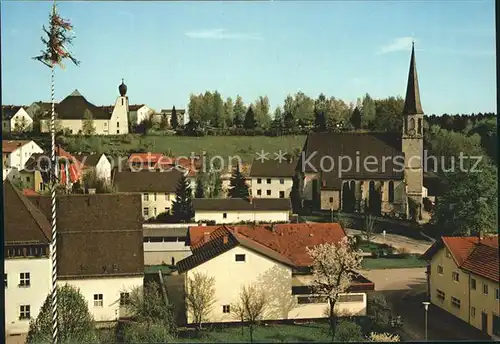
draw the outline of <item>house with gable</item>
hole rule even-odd
[[[86,120],[92,120],[96,135],[121,135],[129,133],[129,123],[128,119],[129,109],[128,97],[126,96],[127,86],[122,82],[119,86],[119,95],[111,112],[104,109],[91,103],[76,90],[55,106],[56,118],[56,125],[58,129],[67,131],[70,134],[78,134],[83,132],[83,126]],[[40,128],[41,132],[50,132],[50,111],[44,111],[40,120]]]
[[[10,105],[6,106],[2,106],[2,132],[21,132],[32,131],[33,120],[23,106],[17,106]]]
[[[324,318],[327,305],[325,300],[313,294],[310,286],[312,277],[310,268],[312,261],[305,248],[328,242],[337,242],[347,235],[338,223],[286,224],[244,226],[203,226],[189,227],[188,243],[193,254],[177,263],[177,275],[173,279],[184,281],[184,287],[179,283],[176,288],[185,288],[186,283],[196,272],[215,278],[215,303],[206,321],[212,323],[239,321],[231,309],[231,304],[237,302],[241,288],[250,284],[255,284],[265,292],[267,297],[267,305],[263,320],[307,319]],[[342,295],[335,308],[339,315],[361,316],[366,314],[366,292],[374,290],[374,284],[357,273],[347,293]],[[188,324],[193,323],[191,315],[187,311],[184,318]],[[177,299],[173,302],[179,307],[184,303],[183,299]],[[177,295],[184,294],[178,291]]]
[[[111,182],[112,166],[110,159],[104,154],[95,154],[83,155],[79,154],[74,156],[80,163],[80,167],[82,171],[82,175],[92,170],[98,178],[104,180],[109,183]]]
[[[297,165],[297,161],[287,156],[282,161],[274,160],[262,160],[254,159],[250,168],[251,188],[251,195],[255,198],[290,198],[290,194],[293,184],[293,179]]]
[[[31,157],[34,154],[39,153],[43,153],[43,149],[33,140],[2,140],[2,152],[3,174],[3,178],[13,178],[18,177],[19,171],[23,170],[26,163]]]
[[[309,134],[305,143],[299,166],[302,176],[301,180],[304,200],[314,208],[325,210],[340,210],[344,212],[363,212],[367,210],[377,215],[384,214],[392,214],[406,218],[421,219],[423,198],[427,195],[423,182],[423,164],[424,112],[421,104],[414,47],[412,48],[405,101],[401,119],[403,123],[402,132],[398,134],[388,133],[329,133],[317,132]]]
[[[432,305],[440,308],[476,328],[496,340],[500,340],[500,279],[499,248],[498,235],[487,237],[478,236],[474,237],[442,237],[438,240],[424,253],[423,258],[427,260],[428,264],[427,274],[428,292]]]
[[[28,332],[30,319],[36,318],[45,300],[51,289],[51,262],[49,256],[49,248],[51,237],[51,226],[46,216],[19,191],[8,179],[3,184],[4,208],[2,212],[4,219],[4,265],[5,321],[6,335],[15,335]]]
[[[129,298],[132,289],[143,285],[144,271],[144,262],[142,221],[140,206],[140,195],[120,194],[58,195],[57,202],[58,213],[63,215],[57,217],[58,239],[58,281],[60,285],[68,284],[78,288],[86,300],[91,314],[97,322],[111,322],[128,316],[125,305]],[[28,198],[49,220],[51,212],[51,198],[46,196],[34,196]],[[51,274],[49,270],[47,276],[49,282]]]

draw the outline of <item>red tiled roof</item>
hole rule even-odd
[[[339,241],[346,235],[344,229],[337,223],[320,223],[308,224],[304,223],[302,224],[288,224],[260,225],[254,226],[250,225],[232,226],[223,226],[240,236],[243,236],[287,258],[297,266],[306,267],[311,265],[312,261],[305,248],[324,243],[334,243]],[[189,228],[189,242],[191,247],[195,249],[204,243],[204,233],[212,233],[222,226],[197,226]]]
[[[144,162],[151,163],[156,163],[163,157],[163,153],[153,153],[149,152],[147,153],[133,153],[129,156],[128,163],[146,163]]]
[[[441,237],[441,240],[436,241],[424,254],[423,257],[430,260],[434,254],[438,252],[441,248],[446,247],[450,252],[455,262],[459,268],[466,270],[478,275],[499,282],[499,253],[498,236],[491,236],[479,239],[478,237]]]
[[[2,140],[2,153],[11,153],[20,147],[32,141],[28,140]]]
[[[28,196],[37,196],[38,194],[34,189],[26,188],[24,189],[23,190],[23,195]]]

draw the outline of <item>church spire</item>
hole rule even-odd
[[[404,115],[411,114],[423,114],[420,98],[418,80],[416,67],[414,46],[414,42],[412,42],[412,48],[410,64],[406,94],[403,112]]]

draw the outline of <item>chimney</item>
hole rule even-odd
[[[226,244],[228,244],[228,236],[226,235],[224,235],[223,239],[223,243]]]
[[[209,241],[210,237],[210,233],[208,232],[204,232],[204,243],[207,243]]]

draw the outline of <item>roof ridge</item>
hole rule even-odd
[[[7,179],[6,181],[14,191],[25,207],[31,215],[33,219],[38,226],[41,231],[46,239],[50,242],[51,240],[51,229],[49,220],[45,216],[38,207],[37,207],[13,185],[11,181]]]

